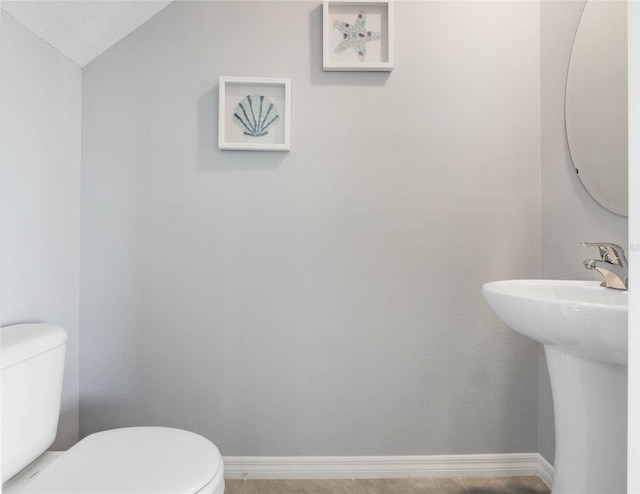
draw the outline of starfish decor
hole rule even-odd
[[[365,62],[366,50],[366,43],[375,40],[380,40],[383,36],[379,33],[366,30],[366,15],[365,11],[360,11],[354,24],[350,24],[342,21],[334,21],[333,26],[342,33],[343,39],[339,45],[335,49],[335,53],[341,53],[348,48],[353,48],[357,53],[361,62]]]

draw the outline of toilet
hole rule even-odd
[[[98,432],[88,436],[65,452],[47,451],[55,439],[60,408],[67,334],[63,328],[47,324],[19,324],[0,328],[1,351],[2,477],[2,493],[7,494],[15,493],[62,494],[222,494],[224,490],[224,467],[222,458],[216,446],[206,438],[184,430],[166,427],[131,427]]]

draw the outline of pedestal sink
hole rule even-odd
[[[486,283],[483,287],[484,299],[500,319],[512,329],[543,344],[549,369],[553,398],[556,435],[553,494],[626,494],[627,382],[627,330],[628,292],[602,287],[594,281],[532,280],[507,280]]]

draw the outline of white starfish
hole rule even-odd
[[[365,11],[360,11],[354,24],[350,24],[342,21],[334,21],[333,26],[343,33],[343,39],[339,45],[335,49],[335,53],[341,53],[348,48],[353,48],[357,53],[361,62],[365,62],[366,50],[366,43],[374,40],[378,40],[382,38],[382,34],[366,30],[366,15]]]

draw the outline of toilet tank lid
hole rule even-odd
[[[66,331],[61,327],[49,324],[41,323],[31,323],[27,324],[19,324],[7,326],[0,328],[1,366],[1,370],[34,357],[66,343],[68,338]]]

